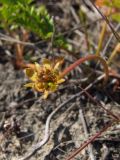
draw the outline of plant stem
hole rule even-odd
[[[73,151],[75,152],[73,153],[67,158],[64,160],[70,160],[74,158],[79,152],[80,154],[80,150],[81,151],[86,147],[97,138],[110,127],[113,125],[113,122],[110,122],[110,123],[97,133],[91,137],[88,141],[82,144],[82,146],[80,146],[77,150]]]
[[[62,72],[60,76],[63,77],[67,74],[72,70],[76,68],[76,67],[82,63],[86,62],[84,61],[93,60],[100,60],[102,64],[104,67],[104,71],[106,75],[104,81],[107,82],[109,76],[109,72],[107,63],[106,62],[102,57],[95,55],[88,55],[88,56],[81,58],[76,61],[68,67]]]
[[[105,35],[105,34],[107,27],[107,23],[105,21],[102,25],[102,28],[99,39],[98,46],[96,53],[96,55],[99,55],[100,57],[100,53],[102,46]]]
[[[96,53],[96,55],[99,55],[100,57],[100,53],[103,43],[103,42],[107,28],[107,25],[106,20],[104,23],[103,21],[102,28],[99,39],[98,46]],[[111,14],[112,9],[110,8],[107,10],[105,15],[106,15],[109,14],[107,15]]]
[[[111,54],[107,62],[108,66],[109,65],[117,53],[120,49],[120,43],[117,43],[116,47],[115,48]]]
[[[112,116],[112,119],[113,117],[116,121],[120,121],[120,118],[109,110],[104,107],[100,102],[95,99],[85,90],[81,87],[79,87],[83,90],[81,91],[84,91],[87,96],[95,103],[97,104],[95,105],[99,105],[104,111],[107,111],[105,112]]]

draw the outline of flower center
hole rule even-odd
[[[56,75],[57,77],[57,73],[55,73],[55,72],[48,69],[44,69],[40,71],[38,75],[38,78],[39,82],[49,83],[50,82],[55,83],[57,80]]]

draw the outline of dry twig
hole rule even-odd
[[[79,112],[80,118],[83,125],[84,133],[85,133],[85,137],[88,138],[88,132],[85,119],[83,113],[82,109],[80,109]],[[92,145],[90,144],[89,143],[88,148],[89,156],[91,160],[95,160],[94,153],[93,155]]]

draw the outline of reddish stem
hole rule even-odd
[[[81,87],[80,87],[91,100],[95,103],[97,104],[95,105],[98,105],[105,111],[110,115],[117,121],[120,121],[120,118],[109,110],[105,108],[102,104],[93,98],[86,90]]]
[[[24,55],[24,46],[21,44],[17,43],[16,45],[15,43],[16,53],[16,63],[15,61],[16,68],[21,69],[23,69],[29,66],[33,66],[31,63],[30,65],[25,63],[24,60],[23,53]],[[28,36],[28,32],[26,30],[22,29],[22,41],[26,42],[27,41],[29,37]],[[12,35],[15,36],[16,36],[16,33],[13,32]]]
[[[75,152],[73,153],[67,158],[64,160],[71,160],[73,158],[81,151],[86,147],[97,138],[110,127],[113,125],[113,122],[110,123],[97,133],[91,137],[88,141],[82,144],[82,146],[80,146],[77,150],[73,151]]]
[[[67,74],[72,70],[82,63],[89,60],[100,60],[104,67],[104,71],[106,75],[105,79],[105,83],[108,79],[109,73],[108,66],[106,62],[102,57],[95,55],[88,55],[88,56],[81,58],[76,61],[68,67],[61,73],[61,77],[63,77]]]

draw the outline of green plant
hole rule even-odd
[[[1,27],[6,28],[10,27],[10,29],[14,29],[22,26],[29,30],[34,32],[35,33],[43,39],[47,39],[51,37],[53,33],[53,21],[49,14],[48,13],[45,7],[45,6],[36,7],[33,5],[31,5],[32,1],[33,0],[19,0],[15,1],[9,0],[4,0],[6,1],[1,1],[2,5],[0,8],[1,23]]]
[[[23,30],[22,28],[24,28],[26,32],[31,31],[41,38],[42,39],[46,41],[51,41],[54,35],[54,24],[53,19],[49,14],[45,6],[43,5],[39,6],[35,6],[34,1],[32,0],[0,0],[1,5],[0,8],[0,18],[1,16],[0,23],[0,27],[7,31],[9,34],[15,37],[19,37],[17,33],[17,31],[18,29]],[[22,45],[18,44],[16,46],[16,54],[17,60],[16,58],[16,63],[18,67],[23,68],[27,67],[30,65],[24,63],[23,52],[24,47]],[[66,49],[67,50],[71,50],[71,47],[67,42],[63,36],[57,35],[54,38],[53,42],[53,46]],[[25,41],[27,40],[24,35],[24,32],[22,40]]]
[[[54,31],[54,26],[53,19],[49,14],[45,6],[44,5],[38,6],[36,6],[32,3],[35,1],[31,0],[1,0],[0,14],[1,19],[0,21],[0,25],[2,28],[11,29],[11,30],[22,27],[37,34],[41,39],[45,40],[49,40],[52,38]],[[54,45],[57,46],[62,47],[66,49],[69,49],[69,45],[70,46],[64,38],[63,36],[56,35],[58,36],[55,38],[54,39]]]

